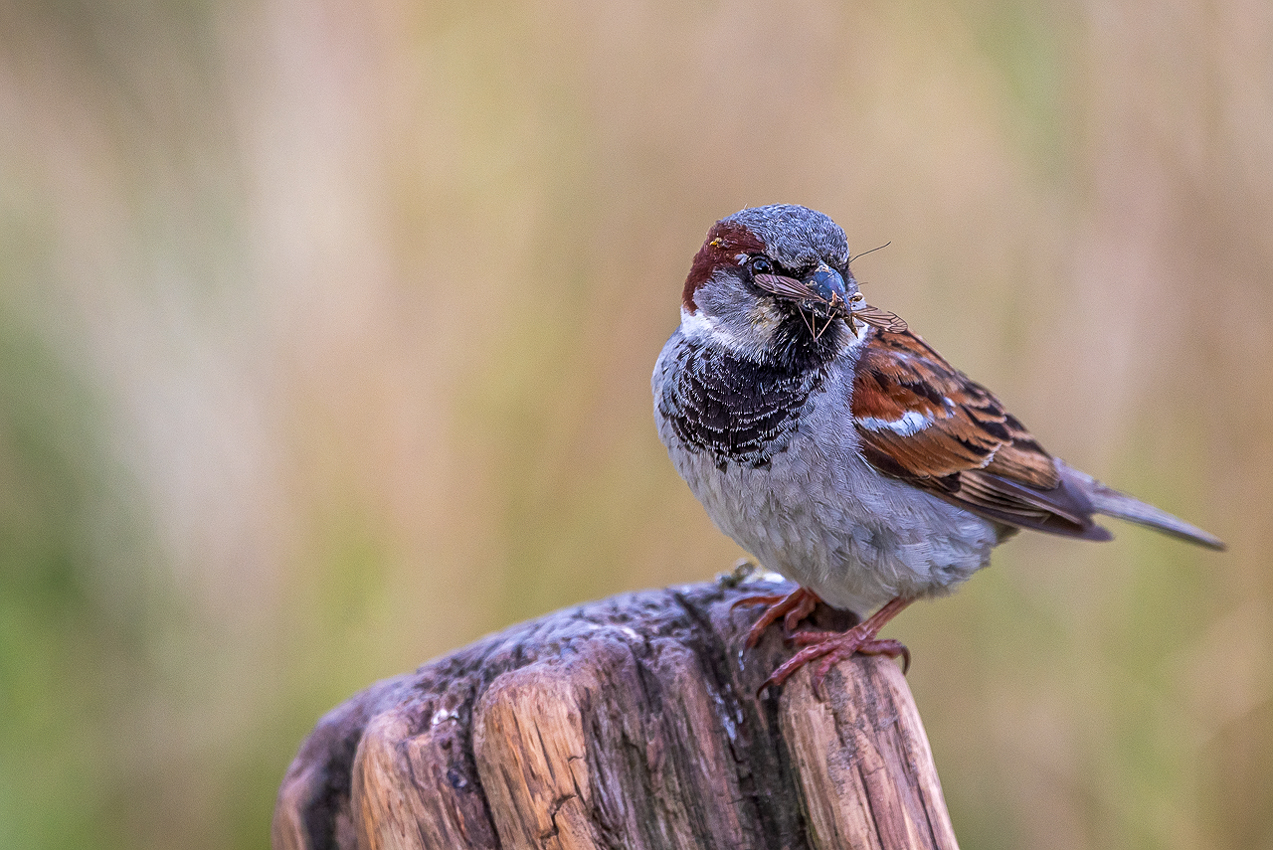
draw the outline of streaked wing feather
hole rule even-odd
[[[1007,412],[993,394],[953,368],[916,334],[872,328],[867,331],[854,382],[852,411],[866,459],[884,474],[901,479],[965,509],[1001,523],[1076,536],[1101,538],[1108,533],[1091,521],[1092,504],[1081,492],[1063,483],[1050,456],[1017,419]]]

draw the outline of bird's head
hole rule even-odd
[[[849,270],[849,251],[844,231],[826,215],[798,205],[773,205],[742,210],[716,223],[708,233],[704,244],[695,257],[682,294],[682,329],[689,334],[702,334],[740,354],[759,361],[805,354],[833,355],[857,337],[857,323],[845,321],[861,298],[856,281]]]

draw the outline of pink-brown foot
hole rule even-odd
[[[802,649],[777,668],[765,683],[765,686],[782,684],[799,669],[815,659],[822,659],[813,672],[813,683],[815,690],[820,689],[822,682],[834,664],[852,657],[856,653],[866,655],[882,655],[892,658],[903,657],[903,671],[907,672],[910,662],[910,651],[898,640],[869,638],[855,628],[845,632],[801,632],[792,636],[793,641],[805,645]]]
[[[792,640],[805,646],[776,669],[762,685],[760,691],[771,685],[781,685],[793,674],[811,661],[822,659],[813,672],[813,688],[819,692],[824,678],[836,662],[850,658],[855,653],[870,655],[884,655],[891,658],[903,657],[903,673],[908,670],[910,663],[909,650],[898,641],[890,639],[876,639],[877,632],[912,601],[899,598],[891,601],[869,618],[844,632],[828,632],[806,631],[792,635]]]
[[[803,619],[811,614],[821,599],[813,592],[801,587],[787,595],[761,595],[745,597],[736,601],[730,608],[762,604],[769,606],[756,621],[748,632],[745,644],[747,648],[752,648],[758,643],[766,628],[782,617],[785,630],[790,634]]]

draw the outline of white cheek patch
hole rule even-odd
[[[704,315],[701,311],[689,311],[682,306],[681,315],[681,331],[688,338],[714,342],[723,345],[732,350],[739,350],[745,347],[745,342],[723,326]]]
[[[932,417],[915,411],[908,411],[898,419],[888,420],[872,417],[859,418],[855,420],[858,426],[874,431],[888,430],[903,436],[912,436],[930,426],[934,421]]]
[[[681,313],[681,329],[685,336],[692,338],[708,337],[713,335],[715,331],[713,323],[699,311],[690,311],[682,306]]]

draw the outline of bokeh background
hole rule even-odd
[[[1023,535],[954,598],[912,608],[889,629],[916,653],[910,682],[926,721],[957,831],[965,848],[1273,848],[1273,365],[1273,5],[1264,0],[927,0],[805,0],[781,6],[729,0],[434,2],[427,0],[0,0],[0,847],[265,848],[275,789],[300,740],[323,712],[358,689],[520,619],[618,591],[712,577],[741,553],[715,531],[667,461],[651,422],[648,373],[677,316],[679,286],[713,221],[746,205],[790,200],[825,210],[844,226],[856,251],[892,242],[854,265],[873,303],[900,313],[954,362],[996,391],[1057,455],[1221,534],[1232,548],[1218,556],[1122,525],[1106,546]]]

